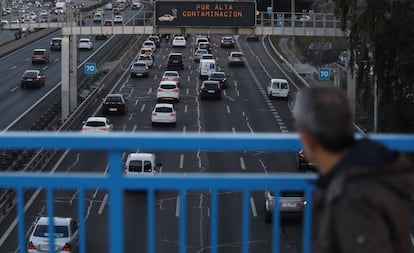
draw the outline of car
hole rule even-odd
[[[128,110],[127,104],[125,99],[123,95],[121,94],[109,94],[103,99],[102,108],[102,114],[111,113],[116,113],[125,114]]]
[[[176,82],[174,81],[161,81],[157,89],[157,95],[156,93],[157,101],[159,102],[163,100],[173,100],[177,102],[179,102],[180,98],[180,90]]]
[[[98,34],[96,35],[95,36],[95,40],[106,40],[107,39],[107,35],[105,34]]]
[[[52,252],[67,253],[72,253],[77,252],[78,244],[78,224],[73,218],[67,217],[53,217],[54,231],[54,243],[55,248]],[[30,235],[27,247],[27,253],[41,253],[48,252],[49,246],[49,217],[40,217],[35,223],[33,230]]]
[[[231,66],[244,66],[245,64],[245,57],[243,53],[241,52],[231,52],[229,56],[228,57],[228,65]]]
[[[124,168],[124,174],[129,176],[132,175],[153,175],[158,173],[161,172],[162,167],[162,163],[158,162],[156,155],[152,153],[141,153],[135,152],[137,153],[129,153],[126,160]]]
[[[208,50],[206,49],[196,49],[193,56],[194,62],[199,62],[202,56],[206,54],[208,54]]]
[[[222,91],[220,85],[221,84],[217,81],[216,81],[206,80],[208,81],[203,81],[203,82],[200,89],[200,98],[202,99],[210,97],[213,97],[217,99],[221,99],[222,97]]]
[[[295,214],[301,216],[305,207],[307,203],[305,199],[303,191],[281,191],[279,198],[279,210],[282,215]],[[271,223],[272,221],[273,213],[273,209],[276,202],[274,192],[266,190],[264,193],[265,199],[265,223]]]
[[[154,62],[152,57],[147,55],[139,55],[137,59],[137,61],[141,61],[146,63],[149,68],[152,68],[154,63]]]
[[[200,42],[198,45],[198,49],[206,49],[210,55],[212,52],[212,48],[210,43],[208,42]]]
[[[246,37],[246,41],[257,41],[257,43],[260,39],[259,35],[255,34],[250,34]]]
[[[84,123],[83,127],[82,128],[82,132],[107,132],[112,131],[113,127],[108,118],[104,117],[89,117]]]
[[[116,24],[123,24],[123,16],[121,15],[115,15],[113,19],[113,23]]]
[[[161,41],[159,36],[155,35],[151,35],[146,39],[149,40],[150,40],[154,42],[156,46],[156,47],[160,47],[161,45]]]
[[[235,42],[233,38],[234,37],[229,36],[225,36],[221,38],[220,43],[221,48],[234,48],[235,44]]]
[[[183,36],[178,36],[174,37],[174,38],[172,42],[172,46],[175,47],[186,47],[186,42],[187,44],[185,37]]]
[[[133,63],[130,69],[130,76],[133,77],[141,76],[148,77],[149,75],[149,69],[146,63],[146,62],[141,61],[137,61]]]
[[[9,21],[5,19],[3,19],[0,21],[0,25],[6,24],[5,25],[9,24]]]
[[[145,48],[141,48],[139,52],[138,56],[140,55],[144,55],[151,56],[152,59],[154,59],[154,53],[152,49],[153,48],[149,48],[147,47]]]
[[[26,70],[23,74],[21,78],[21,86],[22,88],[31,87],[43,87],[45,82],[45,75],[39,70]]]
[[[58,37],[54,38],[53,37],[51,41],[50,39],[50,50],[61,50],[62,48],[62,38]]]
[[[135,10],[141,8],[141,3],[139,2],[133,2],[131,8],[133,10]]]
[[[94,15],[93,13],[92,22],[95,23],[101,23],[103,19],[103,15],[100,13],[95,13]]]
[[[49,14],[41,14],[39,18],[39,22],[41,23],[45,23],[49,22]]]
[[[121,14],[120,9],[119,7],[114,7],[112,10],[112,14],[115,15],[120,15]]]
[[[271,79],[268,86],[267,87],[267,93],[270,99],[271,98],[275,97],[288,98],[289,96],[290,90],[288,81],[285,79]]]
[[[81,38],[79,41],[78,48],[80,49],[84,49],[91,50],[93,47],[92,41],[88,38]]]
[[[113,26],[114,23],[113,20],[106,20],[103,22],[103,26]]]
[[[197,36],[195,42],[195,48],[198,48],[199,44],[203,42],[209,42],[209,38],[205,36]]]
[[[156,50],[156,46],[154,42],[150,40],[147,40],[143,42],[142,47],[145,48],[151,48],[153,51],[154,53]]]
[[[172,81],[176,82],[179,87],[180,84],[180,79],[181,79],[180,75],[178,71],[165,71],[162,77],[162,81]]]
[[[175,127],[177,119],[176,116],[176,112],[173,105],[172,104],[164,103],[157,103],[154,108],[151,115],[151,119],[152,125],[155,125],[159,123],[166,124],[171,124]]]
[[[309,162],[306,158],[305,154],[303,150],[300,150],[300,151],[296,153],[296,160],[297,168],[299,171],[306,172],[310,171],[311,172],[316,172],[316,169],[313,163]]]
[[[211,73],[208,80],[217,81],[220,83],[220,87],[223,89],[227,88],[227,74],[226,76],[225,72],[214,72],[212,73]]]
[[[184,69],[183,58],[184,60],[182,53],[173,52],[169,54],[168,59],[167,70],[182,70]]]
[[[47,10],[41,10],[39,13],[39,15],[48,15],[49,14]]]
[[[34,49],[31,58],[32,64],[40,63],[47,64],[49,63],[49,53],[47,49]]]
[[[172,21],[176,18],[170,14],[165,14],[159,17],[158,18],[159,21],[164,22],[166,22],[164,21],[170,22]]]
[[[208,60],[206,59],[211,60],[215,60],[214,56],[211,54],[205,54],[203,55],[202,55],[200,60]]]

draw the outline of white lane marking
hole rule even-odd
[[[136,123],[133,127],[132,132],[135,132],[137,128],[137,127]]]
[[[176,217],[179,217],[180,211],[180,196],[177,196],[176,203],[176,215],[175,213]]]
[[[146,104],[143,104],[140,111],[143,112],[146,106]]]
[[[162,68],[162,64],[160,64],[158,68],[161,69]]]
[[[106,193],[104,197],[98,210],[98,214],[100,215],[102,214],[108,200],[108,194]]]
[[[236,134],[236,131],[234,127],[232,127],[232,130],[233,134]]]
[[[413,246],[414,246],[414,238],[413,234],[410,233],[410,239]]]
[[[184,165],[184,154],[181,154],[180,157],[179,168],[182,169]]]
[[[257,212],[255,202],[253,198],[254,197],[250,197],[250,204],[252,213],[254,217],[257,217]]]
[[[16,86],[10,90],[10,92],[14,92],[17,88],[18,90],[18,86]]]
[[[25,60],[26,62],[30,60],[30,58],[26,58]]]
[[[240,165],[242,170],[246,170],[246,167],[245,162],[243,157],[240,157]]]
[[[230,108],[227,104],[226,107],[226,109],[228,114],[230,114],[231,113]]]
[[[134,105],[136,106],[138,104],[139,100],[138,99],[136,100]]]
[[[41,69],[45,70],[49,67],[47,66],[45,66]]]
[[[156,80],[157,78],[157,74],[155,74],[153,79]]]
[[[152,90],[152,88],[149,88],[149,89],[147,93],[148,95],[151,94]]]
[[[226,98],[227,95],[227,91],[225,90],[223,90],[223,93]]]
[[[134,113],[130,113],[130,115],[128,119],[130,122],[132,120],[133,114]]]
[[[12,66],[11,69],[16,69],[17,68],[16,64],[15,66]]]
[[[186,126],[183,126],[183,133],[186,133]]]
[[[186,91],[186,95],[189,95],[189,88],[187,88]]]
[[[59,58],[57,58],[53,61],[56,62],[60,61],[59,60]]]
[[[191,77],[190,74],[187,78],[187,81],[190,82]]]
[[[188,105],[185,105],[184,109],[184,113],[187,113],[188,109]]]

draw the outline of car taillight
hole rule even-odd
[[[171,113],[171,115],[173,118],[176,114],[175,113]]]
[[[39,77],[35,77],[34,80],[36,80],[36,81],[41,79]]]
[[[118,102],[118,105],[124,105],[124,103],[122,102]]]
[[[275,200],[271,199],[270,201],[269,199],[269,204],[272,205],[276,204],[275,203]]]
[[[124,168],[123,173],[126,174],[127,174],[127,168]]]
[[[157,116],[157,114],[158,113],[154,112],[153,111],[152,116]]]
[[[82,129],[83,130],[90,130],[90,127],[83,126]]]
[[[177,88],[173,89],[173,92],[179,92],[179,90],[180,89]]]
[[[35,58],[34,54],[33,56],[32,54],[32,58]]]
[[[221,40],[221,43],[224,43],[224,40]]]
[[[162,92],[164,90],[162,88],[158,88],[157,90],[158,92]]]
[[[308,202],[304,200],[300,202],[301,207],[302,206],[305,206],[307,203]]]
[[[144,70],[148,71],[149,69],[147,66]]]
[[[305,156],[303,152],[299,152],[299,156],[302,158],[306,157]]]
[[[71,251],[71,245],[67,243],[63,246],[62,251]]]
[[[44,55],[40,56],[43,58],[46,58],[46,56]]]
[[[103,128],[98,128],[103,131],[108,131],[110,129],[107,127],[101,127]]]
[[[36,250],[36,248],[32,242],[30,241],[28,244],[28,249],[31,250]]]
[[[133,68],[132,66],[130,70],[135,70],[134,66]]]
[[[22,82],[23,81],[27,79],[25,77],[21,77]]]

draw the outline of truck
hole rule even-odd
[[[55,13],[57,14],[61,14],[65,13],[66,9],[66,3],[64,2],[57,2],[55,6]]]

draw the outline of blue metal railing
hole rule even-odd
[[[26,253],[26,248],[24,220],[24,204],[23,193],[26,188],[40,188],[46,191],[47,207],[47,216],[54,217],[53,198],[53,191],[57,189],[74,190],[78,191],[79,247],[79,253],[86,253],[85,208],[84,204],[85,196],[85,191],[97,188],[108,191],[110,199],[109,212],[109,253],[124,252],[123,243],[123,191],[128,190],[145,190],[147,194],[147,237],[149,253],[155,253],[155,191],[164,190],[175,190],[179,192],[180,201],[179,230],[179,253],[186,253],[186,192],[195,190],[210,191],[211,195],[211,222],[210,247],[212,253],[218,252],[218,192],[228,190],[242,190],[242,245],[243,253],[249,252],[250,225],[249,220],[249,194],[253,191],[261,191],[265,189],[273,191],[277,197],[282,190],[297,190],[304,191],[307,202],[304,212],[302,252],[310,252],[311,234],[311,216],[312,196],[314,175],[292,174],[202,174],[190,175],[166,174],[153,177],[123,177],[121,170],[122,153],[126,150],[193,151],[285,151],[301,149],[297,135],[266,134],[240,134],[236,135],[222,134],[164,134],[156,133],[124,134],[116,133],[104,135],[88,135],[76,133],[39,133],[7,132],[0,135],[0,149],[48,149],[103,150],[109,152],[109,174],[73,173],[68,174],[28,173],[0,173],[0,188],[14,189],[17,193],[18,236],[19,252]],[[398,149],[402,151],[414,151],[414,135],[379,135],[371,137],[394,149]],[[278,201],[276,196],[273,215],[272,252],[279,252],[279,232],[280,218]],[[53,244],[54,226],[50,217],[49,228],[49,241]],[[49,252],[52,253],[54,247],[49,247]]]

